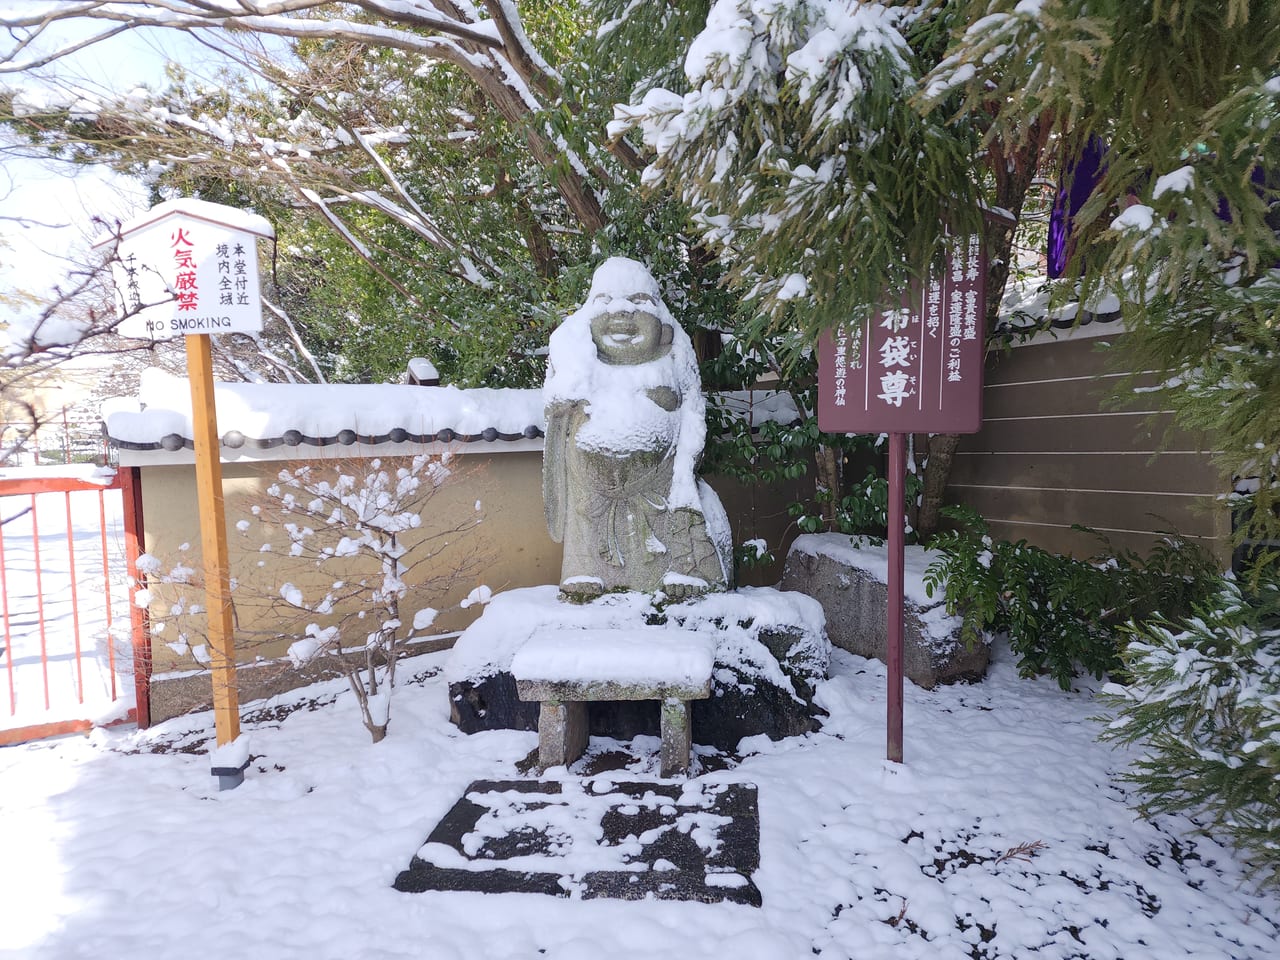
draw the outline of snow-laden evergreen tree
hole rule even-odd
[[[1194,817],[1205,833],[1227,837],[1244,851],[1262,882],[1280,885],[1280,591],[1271,583],[1246,600],[1237,584],[1228,581],[1220,594],[1184,620],[1150,622],[1135,628],[1123,658],[1132,679],[1125,685],[1108,685],[1108,700],[1117,713],[1104,734],[1106,739],[1142,746],[1143,751],[1127,776],[1143,792],[1142,809],[1148,816],[1182,811]]]
[[[657,61],[617,112],[613,132],[639,131],[650,154],[643,180],[677,189],[739,288],[773,327],[811,332],[867,310],[935,254],[941,224],[973,225],[979,202],[1017,214],[1036,168],[1067,169],[1091,137],[1106,147],[1104,175],[1074,223],[1076,240],[1062,299],[1118,294],[1130,334],[1124,340],[1135,368],[1167,372],[1168,398],[1183,425],[1205,430],[1226,473],[1241,478],[1241,534],[1265,541],[1280,536],[1275,477],[1280,448],[1280,379],[1276,365],[1277,293],[1271,270],[1280,262],[1274,208],[1280,176],[1277,112],[1280,8],[1262,1],[940,0],[901,3],[836,0],[719,0],[686,6],[707,10],[701,30],[678,56]],[[666,5],[615,5],[614,34],[658,34]],[[997,304],[1007,268],[1008,236],[997,228],[989,304]]]
[[[792,0],[764,3],[753,0],[720,0],[710,6],[704,27],[688,47],[680,84],[642,89],[634,106],[618,106],[613,135],[638,127],[652,158],[641,178],[647,186],[670,182],[688,204],[705,242],[723,258],[731,279],[757,308],[760,318],[798,330],[809,339],[819,330],[868,311],[890,291],[906,285],[938,253],[943,223],[950,221],[955,230],[977,227],[977,131],[972,121],[951,122],[907,107],[927,69],[931,22],[915,6]]]
[[[657,60],[616,114],[615,135],[638,130],[649,153],[644,179],[679,191],[740,289],[775,329],[811,331],[866,310],[927,259],[940,226],[981,201],[1017,214],[1036,169],[1068,170],[1092,138],[1106,148],[1102,178],[1074,222],[1075,242],[1058,298],[1092,302],[1110,293],[1122,304],[1130,369],[1164,372],[1163,396],[1183,426],[1205,431],[1225,474],[1235,478],[1240,536],[1265,543],[1253,569],[1255,596],[1231,588],[1186,624],[1139,624],[1126,662],[1134,681],[1122,695],[1119,737],[1144,744],[1150,754],[1133,772],[1151,811],[1191,809],[1254,853],[1260,866],[1274,868],[1278,776],[1267,746],[1275,714],[1274,567],[1280,535],[1277,476],[1280,453],[1280,248],[1276,207],[1280,185],[1280,8],[1267,2],[1190,0],[994,0],[870,3],[835,0],[714,0],[683,56]],[[617,5],[613,33],[663,36],[654,5]],[[995,270],[1007,269],[1007,236],[995,235]],[[993,271],[988,292],[997,303],[1004,276]]]

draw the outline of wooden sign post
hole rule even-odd
[[[983,333],[987,263],[979,236],[951,238],[944,273],[913,285],[895,304],[882,308],[860,325],[843,325],[824,334],[819,343],[818,427],[828,433],[888,433],[888,588],[886,662],[888,678],[886,730],[886,757],[893,762],[903,761],[903,641],[905,533],[904,495],[908,433],[974,433],[980,428],[984,352]]]
[[[220,457],[220,438],[217,427],[210,336],[189,334],[185,339],[192,400],[192,438],[196,461],[196,482],[204,566],[211,676],[217,745],[222,748],[240,737],[238,693],[225,516]],[[235,773],[218,773],[222,768],[214,767],[220,779],[235,778]]]
[[[217,746],[211,766],[222,790],[241,784],[248,759],[247,744],[241,744],[233,616],[212,360],[211,333],[257,332],[262,329],[256,238],[274,238],[274,228],[263,218],[238,209],[196,200],[167,201],[120,227],[118,235],[99,241],[98,246],[117,240],[116,255],[112,262],[121,321],[116,331],[125,336],[154,340],[185,336],[192,405],[192,434],[201,535]]]

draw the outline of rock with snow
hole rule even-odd
[[[693,742],[732,751],[743,738],[764,735],[773,740],[817,730],[822,711],[813,701],[816,685],[826,676],[830,653],[820,604],[803,595],[767,588],[743,588],[666,606],[639,592],[613,593],[585,605],[559,603],[556,586],[540,586],[496,594],[482,616],[457,639],[446,668],[453,722],[466,733],[500,729],[537,730],[539,704],[519,701],[513,666],[532,637],[557,633],[565,639],[564,653],[546,668],[579,678],[592,661],[578,641],[608,632],[634,638],[652,636],[654,651],[664,650],[668,667],[682,644],[689,646],[688,658],[696,660],[713,649],[711,696],[692,703]],[[592,702],[587,713],[591,735],[628,738],[659,733],[657,701]],[[625,664],[611,664],[610,670],[632,670],[639,677],[646,671],[644,644]]]
[[[784,569],[782,588],[798,591],[818,600],[824,611],[832,644],[865,657],[886,660],[888,581],[887,548],[841,534],[812,534],[798,537],[791,547]],[[938,553],[919,546],[905,546],[903,675],[926,690],[942,683],[979,680],[985,675],[990,655],[985,643],[970,648],[960,637],[961,617],[948,615],[941,598],[927,595],[922,576]]]

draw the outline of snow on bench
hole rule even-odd
[[[689,701],[709,697],[715,658],[715,637],[688,632],[655,628],[611,629],[543,629],[535,632],[513,657],[511,667],[520,700],[539,703],[539,765],[543,768],[571,763],[584,753],[588,740],[586,706],[587,702],[625,700],[659,700],[661,737],[660,776],[669,777],[687,773],[692,745]]]

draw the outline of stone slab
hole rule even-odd
[[[706,679],[696,684],[685,681],[666,682],[649,680],[643,684],[604,678],[590,681],[566,681],[523,679],[517,677],[516,686],[519,699],[523,701],[635,701],[675,699],[688,701],[708,698],[711,692],[711,669],[709,665]]]
[[[782,583],[782,589],[801,592],[817,600],[825,611],[828,636],[834,645],[860,656],[886,661],[888,587],[879,578],[866,570],[827,554],[793,550],[787,557]],[[989,648],[981,643],[970,647],[955,634],[936,636],[936,629],[926,621],[938,612],[938,604],[926,609],[908,598],[904,602],[904,636],[903,665],[904,675],[918,686],[929,689],[940,683],[982,680],[988,666]]]
[[[758,796],[755,784],[691,782],[679,784],[598,781],[475,781],[443,818],[392,885],[401,892],[460,891],[491,893],[532,893],[571,898],[662,899],[761,905],[761,895],[751,876],[760,864]]]
[[[676,631],[655,627],[566,629],[556,624],[536,628],[512,657],[510,670],[522,685],[536,683],[550,690],[559,684],[578,685],[607,681],[616,694],[581,699],[649,699],[680,695],[690,690],[682,699],[695,699],[695,691],[705,688],[709,694],[709,682],[715,662],[716,637],[693,631]],[[651,696],[626,694],[629,687],[659,691]]]

